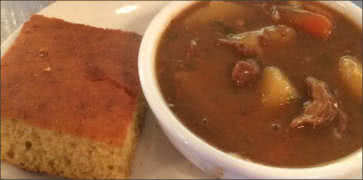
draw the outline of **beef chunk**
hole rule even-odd
[[[258,55],[262,53],[262,51],[259,40],[262,34],[262,31],[258,30],[259,31],[253,31],[237,34],[229,34],[226,38],[220,39],[219,38],[219,42],[224,45],[230,46],[237,50],[237,52],[243,56],[249,57],[253,57]]]
[[[235,48],[241,55],[248,57],[258,56],[262,54],[264,46],[276,47],[280,47],[285,45],[292,41],[296,36],[296,31],[288,26],[282,25],[275,25],[271,26],[265,27],[255,31],[251,31],[238,34],[231,34],[224,38],[219,40],[222,44],[231,46]]]
[[[306,82],[310,89],[311,93],[312,101],[309,101],[304,104],[304,110],[303,114],[297,117],[290,123],[290,127],[295,128],[301,128],[307,125],[312,125],[314,128],[318,126],[331,124],[330,123],[338,118],[339,120],[339,133],[341,133],[346,129],[346,125],[348,121],[347,115],[340,109],[338,102],[333,94],[330,92],[326,83],[312,77],[307,77]]]
[[[282,45],[286,45],[290,42],[295,39],[296,35],[296,31],[292,28],[287,26],[281,25],[277,25],[279,26],[273,26],[269,28],[264,28],[263,32],[260,39],[262,45],[265,46],[281,47]]]
[[[232,72],[232,79],[234,83],[237,87],[243,87],[256,80],[258,75],[260,72],[260,68],[256,61],[251,59],[249,59],[245,61],[238,61],[235,65]]]

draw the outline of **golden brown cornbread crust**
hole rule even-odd
[[[138,52],[141,36],[134,33],[90,27],[85,25],[73,24],[57,19],[37,15],[33,15],[29,21],[25,23],[16,40],[2,58],[1,67],[1,116],[6,118],[21,119],[30,124],[38,127],[60,131],[70,134],[116,145],[121,145],[127,133],[121,129],[127,128],[132,120],[132,114],[136,111],[137,97],[141,91],[138,79],[137,60]]]
[[[38,15],[33,15],[29,21],[25,23],[19,35],[13,44],[2,58],[1,65],[1,159],[20,167],[31,171],[47,173],[77,179],[117,179],[127,177],[130,165],[146,106],[138,81],[137,64],[137,57],[141,36],[134,33],[97,28],[84,25],[68,23],[62,20]]]

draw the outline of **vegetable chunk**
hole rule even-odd
[[[242,6],[238,5],[237,3],[222,1],[213,1],[208,4],[208,6],[201,8],[197,11],[193,13],[190,17],[185,20],[185,24],[186,26],[190,26],[194,24],[204,24],[213,21],[218,20],[222,20],[226,17],[232,16],[243,15],[243,11],[241,11]]]
[[[267,106],[278,106],[282,105],[287,104],[292,100],[298,98],[299,98],[299,94],[295,88],[290,82],[286,76],[277,68],[272,66],[264,68],[262,83],[261,85],[262,99],[263,104]]]
[[[359,99],[360,102],[362,102],[362,64],[357,61],[357,59],[351,56],[344,56],[340,58],[339,63],[339,72],[342,80],[345,85],[355,97]]]
[[[330,19],[323,15],[311,12],[306,10],[290,7],[281,6],[277,6],[276,9],[275,13],[278,13],[279,18],[275,18],[278,22],[283,23],[289,24],[297,29],[300,29],[305,32],[310,34],[315,37],[323,39],[328,39],[330,36],[333,30],[333,24]]]

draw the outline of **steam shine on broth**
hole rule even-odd
[[[157,56],[157,75],[160,87],[165,99],[172,110],[186,127],[210,144],[228,153],[232,153],[253,161],[274,166],[303,167],[316,165],[338,159],[348,155],[362,147],[363,125],[362,100],[362,30],[341,14],[315,2],[284,1],[244,1],[238,2],[218,1],[196,3],[172,21],[162,37]]]

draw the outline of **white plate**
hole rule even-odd
[[[46,16],[60,18],[70,22],[90,25],[98,27],[117,29],[136,32],[140,34],[143,34],[150,21],[159,10],[168,3],[157,1],[135,1],[133,2],[129,1],[119,2],[115,1],[109,2],[88,2],[82,1],[80,2],[70,1],[68,2],[57,2],[44,9],[39,13]],[[140,138],[132,168],[131,178],[209,178],[184,158],[170,143],[157,124],[156,120],[152,113],[148,112],[146,117],[144,130]],[[45,179],[49,179],[49,176],[34,173],[30,173],[15,167],[6,163],[1,163],[1,178]],[[11,44],[19,33],[17,29],[1,46],[2,55]]]

